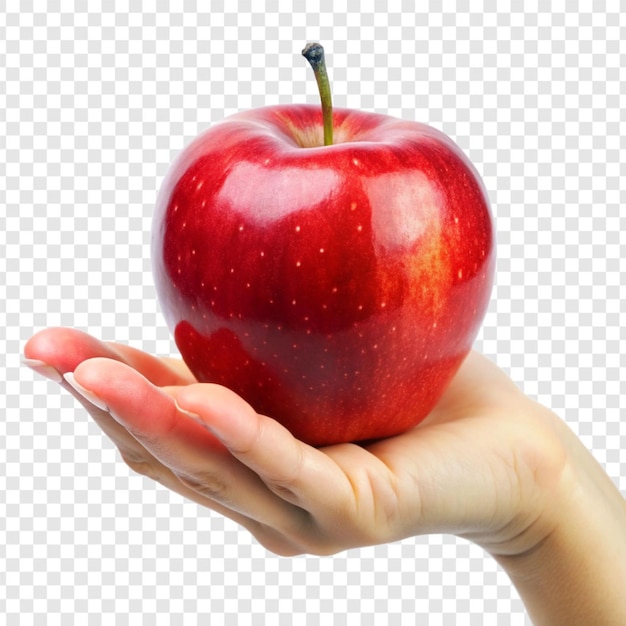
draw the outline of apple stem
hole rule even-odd
[[[325,60],[324,49],[321,44],[315,42],[308,43],[302,51],[302,55],[307,59],[313,70],[316,79],[321,100],[324,129],[324,145],[328,146],[333,144],[332,98]]]

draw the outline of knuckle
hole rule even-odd
[[[276,495],[280,498],[289,502],[294,502],[299,500],[299,496],[296,490],[292,484],[284,483],[274,482],[268,485],[269,489]]]
[[[334,530],[329,530],[320,525],[310,513],[304,510],[300,510],[300,515],[292,515],[287,522],[280,526],[280,531],[283,536],[288,537],[294,554],[307,554],[317,556],[329,556],[338,552],[348,546],[339,540]]]
[[[259,543],[269,551],[283,557],[291,557],[315,553],[315,544],[312,539],[308,543],[300,540],[298,536],[301,533],[294,533],[283,527],[276,527],[259,522],[251,519],[245,526],[251,533]]]
[[[136,449],[132,447],[122,446],[118,444],[118,448],[121,455],[122,459],[127,465],[140,464],[144,463],[148,461],[147,456],[145,451],[140,449]]]
[[[156,481],[161,482],[161,475],[154,463],[148,459],[134,451],[121,451],[122,458],[126,465],[134,472],[147,477]]]
[[[228,494],[229,489],[227,484],[219,473],[210,471],[200,471],[192,475],[184,472],[176,472],[177,478],[184,486],[209,499],[223,502],[229,500]]]

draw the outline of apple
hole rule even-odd
[[[212,126],[183,150],[166,175],[155,209],[152,246],[154,279],[161,308],[183,358],[198,381],[223,384],[242,396],[256,411],[280,421],[299,439],[316,446],[385,438],[405,431],[426,418],[472,347],[489,303],[495,264],[494,229],[487,194],[478,173],[459,147],[441,132],[424,124],[356,110],[332,109],[321,50],[321,64],[312,62],[322,95],[322,107],[307,105],[276,105],[238,113]]]

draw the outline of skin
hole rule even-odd
[[[223,386],[197,383],[181,361],[154,357],[127,346],[101,342],[74,329],[48,329],[34,336],[24,348],[30,366],[58,381],[58,373],[73,372],[75,388],[62,378],[60,385],[75,396],[116,446],[130,468],[152,478],[185,497],[229,517],[251,532],[268,550],[285,556],[303,553],[326,555],[360,546],[385,543],[420,534],[450,532],[479,544],[503,566],[518,590],[535,624],[626,624],[626,501],[590,453],[555,414],[528,398],[495,364],[476,352],[470,354],[430,416],[412,431],[365,446],[350,443],[315,449],[299,441],[272,419],[255,413],[247,403]]]

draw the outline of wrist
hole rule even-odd
[[[512,549],[513,544],[508,544],[508,550],[497,550],[490,551],[510,577],[525,603],[535,624],[626,624],[626,597],[623,592],[626,581],[626,501],[607,475],[578,439],[563,425],[567,432],[562,434],[566,453],[566,461],[540,515],[520,534],[519,551]]]

